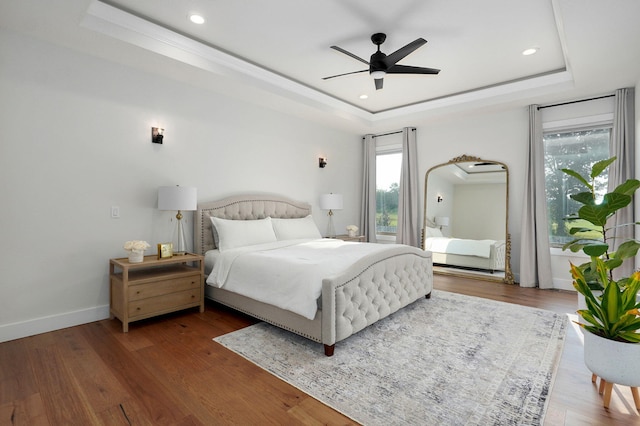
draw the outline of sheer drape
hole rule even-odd
[[[416,128],[404,128],[402,138],[402,159],[401,176],[399,185],[398,212],[396,242],[399,243],[417,247],[419,244],[419,210],[417,156]]]
[[[549,246],[544,167],[544,148],[542,140],[543,135],[541,115],[537,105],[529,105],[529,141],[525,188],[522,223],[520,263],[520,286],[527,287],[553,288],[552,280],[550,250]]]
[[[374,135],[369,134],[364,136],[363,141],[364,148],[363,189],[361,207],[361,235],[365,235],[365,241],[372,242],[376,242],[376,152],[375,139]]]
[[[617,186],[635,175],[635,151],[634,146],[635,142],[634,129],[635,123],[634,100],[634,88],[625,88],[616,90],[615,96],[614,119],[611,138],[610,151],[610,156],[616,156],[617,160],[609,167],[608,188],[609,192],[613,191]],[[635,226],[618,226],[634,222],[634,202],[622,209],[607,223],[608,227],[614,228],[608,235],[608,239],[612,237],[613,250],[616,250],[620,243],[635,237]],[[630,276],[634,269],[633,261],[627,260],[623,265],[614,271],[616,279],[621,277]]]

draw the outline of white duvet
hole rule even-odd
[[[490,257],[491,246],[497,242],[494,240],[475,240],[440,237],[432,237],[425,240],[425,249],[433,252],[481,257],[486,258]]]
[[[262,244],[227,250],[217,254],[214,267],[207,279],[207,284],[241,294],[250,298],[288,310],[310,319],[315,317],[317,309],[317,301],[322,289],[322,279],[335,275],[347,269],[351,264],[367,255],[388,249],[390,245],[376,244],[361,244],[332,239],[320,239],[316,240],[293,240]]]

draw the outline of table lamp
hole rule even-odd
[[[336,237],[335,230],[333,222],[333,210],[341,210],[343,207],[343,196],[340,194],[335,194],[331,193],[329,194],[322,194],[320,197],[320,209],[324,210],[328,210],[329,222],[328,224],[327,237],[332,238]]]
[[[176,217],[177,223],[172,239],[174,255],[182,255],[186,254],[186,243],[182,220],[183,216],[181,211],[192,211],[197,209],[197,191],[195,187],[186,187],[175,185],[177,186],[170,186],[160,187],[158,191],[158,210],[170,210],[177,211]]]

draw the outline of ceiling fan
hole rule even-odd
[[[347,75],[360,73],[368,71],[374,79],[376,90],[383,89],[383,79],[386,74],[428,74],[437,75],[440,71],[439,69],[418,67],[401,65],[397,65],[398,62],[428,42],[421,37],[394,52],[388,55],[380,51],[380,46],[386,39],[386,34],[382,33],[376,33],[371,36],[371,40],[377,47],[377,51],[370,56],[370,61],[365,60],[352,53],[345,50],[337,46],[330,47],[359,61],[368,65],[368,69],[335,75],[322,78],[324,80]]]

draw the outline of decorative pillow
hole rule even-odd
[[[232,220],[210,217],[215,230],[214,235],[217,233],[218,237],[217,247],[221,252],[229,249],[277,241],[270,218],[255,220]]]
[[[274,231],[278,241],[296,239],[320,239],[322,236],[315,223],[311,215],[303,218],[293,218],[287,219],[271,218]]]
[[[428,227],[426,229],[426,236],[427,238],[432,237],[443,237],[443,235],[440,229],[436,228]]]

